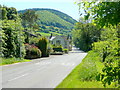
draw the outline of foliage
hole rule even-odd
[[[32,59],[41,57],[41,53],[42,55],[41,51],[38,49],[39,48],[34,45],[25,44],[26,54],[25,58],[28,59]]]
[[[8,19],[6,20],[16,20],[17,18],[17,10],[16,9],[12,7],[10,8],[5,6],[1,6],[0,8],[2,11],[1,15],[2,13],[2,18],[0,18],[0,19],[4,20]]]
[[[38,19],[38,16],[35,14],[35,11],[32,10],[28,10],[22,14],[21,12],[20,16],[23,22],[22,23],[25,24],[25,26],[27,26],[31,28],[34,23]],[[23,26],[24,26],[24,25]]]
[[[92,49],[92,43],[98,41],[100,37],[100,29],[97,29],[97,27],[91,24],[83,24],[79,22],[77,24],[76,22],[75,28],[75,30],[74,28],[72,35],[73,33],[73,41],[76,47],[77,47],[84,51],[88,51]]]
[[[1,35],[0,33],[1,39],[0,37],[2,44],[1,42],[0,50],[2,55],[0,55],[0,56],[5,57],[18,57],[16,58],[20,57],[20,58],[24,57],[25,53],[24,44],[22,43],[24,43],[23,28],[21,24],[21,19],[19,19],[17,12],[17,10],[16,9],[12,7],[10,8],[5,6],[1,6],[0,8],[2,11],[2,19],[0,21]]]
[[[93,49],[98,52],[99,50],[99,56],[100,56],[102,60],[100,61],[104,62],[105,67],[104,67],[102,71],[104,71],[98,75],[99,78],[98,79],[99,81],[100,79],[105,87],[107,83],[109,86],[112,82],[116,83],[116,86],[118,86],[117,84],[119,81],[119,68],[118,63],[120,59],[119,60],[118,53],[119,55],[118,50],[119,49],[117,35],[116,29],[113,29],[111,26],[111,29],[106,29],[106,30],[102,32],[101,36],[101,40],[102,40],[104,41],[97,42],[93,44],[94,46],[94,48]]]
[[[89,51],[87,55],[77,67],[75,67],[71,73],[56,87],[59,88],[104,88],[102,85],[102,83],[96,80],[96,77],[98,73],[102,71],[102,69],[104,66],[105,65],[98,60],[101,59],[98,55],[99,53],[93,51]],[[110,88],[117,88],[113,85],[110,85],[109,87],[108,85],[105,87]]]
[[[30,37],[30,39],[29,44],[33,44],[36,45],[39,39],[37,39],[41,37]]]
[[[36,12],[38,15],[40,20],[38,22],[42,24],[46,24],[44,25],[51,26],[49,25],[61,28],[72,28],[73,26],[74,25],[62,19],[58,16],[48,11],[38,11]]]
[[[39,8],[35,8],[31,9],[28,9],[31,10],[35,11],[35,14],[38,15],[38,19],[36,20],[38,27],[39,25],[37,32],[40,32],[40,34],[42,33],[46,33],[42,35],[49,35],[47,34],[52,33],[56,35],[61,34],[66,35],[70,34],[71,36],[71,30],[74,26],[74,25],[76,22],[76,20],[75,20],[71,17],[66,14],[63,13],[59,11],[51,9],[44,9]],[[17,12],[22,13],[26,13],[24,12],[29,11],[27,10],[21,10]],[[23,20],[23,26],[25,22]]]
[[[90,16],[94,18],[93,19],[94,23],[95,23],[100,26],[103,27],[104,26],[115,25],[119,24],[120,20],[119,18],[120,16],[119,11],[120,11],[119,7],[120,9],[120,1],[118,2],[104,2],[101,1],[97,2],[84,2],[78,3],[81,9],[84,9],[85,13],[85,16],[87,20]]]
[[[15,21],[13,20],[4,20],[2,23],[2,28],[6,38],[4,38],[5,45],[4,43],[3,46],[5,48],[3,52],[4,56],[7,57],[24,57],[25,53],[23,42],[24,42],[23,30],[22,32],[23,29],[19,20],[19,19]]]
[[[48,9],[38,8],[34,8],[29,10],[33,10],[38,12],[41,11],[39,12],[46,11],[47,11],[55,15],[56,16],[57,16],[66,21],[72,24],[76,23],[76,20],[75,20],[71,17],[64,13],[57,10],[52,9]],[[19,10],[21,11],[17,11],[20,13],[24,13],[26,10]],[[46,18],[48,18],[47,16]],[[41,19],[42,19],[42,18],[41,17]],[[60,22],[59,21],[59,23],[60,23]]]
[[[5,46],[5,42],[4,39],[6,38],[5,35],[4,31],[1,29],[0,32],[0,57],[4,57],[3,51],[6,49],[2,46]],[[2,21],[0,21],[0,24],[2,24]],[[0,28],[3,28],[1,26],[3,25],[0,25]]]
[[[39,29],[39,28],[36,21],[37,21],[38,17],[38,15],[34,13],[36,12],[32,10],[27,10],[27,11],[22,14],[21,12],[20,15],[19,15],[22,20],[22,24],[25,29],[25,35],[26,37],[25,42],[28,43],[29,43],[30,39],[30,37],[29,33],[33,33],[34,31],[34,34],[36,30]]]
[[[63,52],[63,47],[60,45],[53,45],[52,47],[54,52]]]
[[[66,53],[68,53],[68,49],[64,49],[62,50]]]
[[[106,86],[106,84],[110,85],[111,83],[116,82],[116,87],[119,87],[120,83],[119,69],[120,63],[120,58],[119,60],[120,52],[119,44],[120,36],[120,24],[119,26],[120,20],[120,13],[119,15],[120,9],[120,1],[117,2],[85,2],[79,3],[79,5],[83,6],[85,13],[86,13],[85,18],[88,19],[90,15],[91,16],[93,17],[93,22],[100,27],[104,27],[104,28],[108,27],[109,31],[102,33],[101,38],[102,41],[95,43],[95,47],[97,47],[98,52],[102,54],[102,61],[104,62],[104,66],[103,71],[100,75],[99,73],[99,79],[100,80],[102,81],[104,86]],[[103,47],[99,45],[104,45]],[[106,37],[105,34],[105,33],[107,33]],[[102,76],[102,79],[100,79],[101,78]]]
[[[40,38],[37,44],[37,47],[41,50],[42,54],[42,57],[48,56],[49,54],[47,48],[48,50],[48,42],[46,38],[45,37],[41,37],[43,38]]]

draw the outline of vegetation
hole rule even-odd
[[[63,48],[62,45],[53,45],[52,47],[54,52],[63,52]]]
[[[31,60],[20,58],[22,59],[18,58],[13,58],[15,57],[11,58],[0,58],[0,60],[3,60],[0,62],[0,66],[3,65],[16,63],[23,62],[27,62],[31,61]]]
[[[37,44],[37,47],[41,50],[42,54],[42,58],[43,57],[49,56],[48,47],[48,42],[46,38],[45,37],[41,37],[43,38],[40,38]]]
[[[26,12],[22,14],[22,13],[19,15],[22,20],[22,22],[21,22],[23,27],[25,28],[24,33],[25,31],[25,37],[26,35],[25,42],[28,43],[29,43],[30,39],[30,33],[35,33],[35,30],[33,29],[38,29],[38,25],[36,25],[37,22],[36,21],[38,18],[37,14],[35,14],[35,11],[29,10],[26,11]]]
[[[42,54],[40,50],[38,49],[39,48],[34,45],[25,44],[26,54],[25,58],[28,59],[40,58]]]
[[[58,88],[64,87],[65,88],[99,88],[104,87],[115,88],[119,88],[120,86],[120,75],[119,77],[120,69],[120,60],[119,56],[120,56],[119,50],[120,50],[119,46],[120,34],[120,21],[119,16],[120,18],[119,10],[120,6],[120,2],[79,2],[78,4],[80,7],[80,11],[82,7],[83,10],[84,8],[85,14],[85,15],[84,19],[88,21],[88,22],[81,21],[83,22],[81,23],[77,23],[73,32],[73,36],[74,44],[81,49],[85,51],[89,51],[88,54],[85,59],[83,59],[82,63],[75,68],[63,82],[59,85],[58,84]],[[86,25],[90,25],[94,26],[94,28],[90,26],[88,27],[83,27]],[[88,43],[85,41],[88,40]],[[87,49],[85,48],[90,47]]]
[[[36,8],[32,8],[34,9],[29,9],[30,11],[34,11],[38,17],[38,20],[36,21],[38,26],[39,26],[37,32],[41,34],[41,35],[45,35],[45,36],[49,34],[50,33],[54,34],[55,35],[60,35],[58,34],[66,35],[70,34],[71,36],[71,30],[74,26],[74,25],[76,22],[76,20],[75,20],[71,17],[59,11],[51,9],[46,9]],[[22,11],[18,11],[20,14],[21,12],[21,14],[26,12],[28,10],[20,10]]]
[[[97,49],[99,53],[100,55],[102,50],[102,58],[104,65],[104,69],[103,67],[102,73],[98,74],[99,78],[98,80],[102,81],[102,82],[104,86],[108,85],[106,84],[111,85],[112,82],[116,83],[116,87],[120,87],[120,75],[119,77],[120,70],[119,65],[120,67],[120,57],[119,59],[120,53],[119,43],[120,37],[119,38],[120,34],[120,24],[119,26],[120,22],[120,18],[119,20],[120,14],[118,13],[120,10],[120,1],[118,2],[103,2],[93,3],[95,2],[89,3],[83,3],[84,8],[86,12],[86,16],[85,17],[89,18],[89,15],[95,16],[92,18],[94,19],[93,22],[94,23],[100,27],[101,28],[110,29],[107,31],[108,35],[104,36],[104,34],[101,37],[101,42],[99,42],[95,43],[101,47],[97,47],[100,49]],[[105,46],[100,46],[101,44]],[[86,5],[89,4],[88,6]],[[110,32],[108,31],[111,30]],[[105,33],[107,32],[103,32]],[[112,32],[112,36],[111,34]],[[88,9],[89,8],[91,9]],[[108,38],[109,37],[111,38]],[[95,46],[96,48],[96,45]]]
[[[63,49],[64,53],[68,54],[67,53],[70,51],[67,49]]]
[[[6,57],[14,57],[19,58],[17,57],[23,58],[25,55],[25,51],[23,41],[24,43],[23,29],[21,23],[21,21],[17,14],[17,12],[15,8],[10,8],[3,6],[5,7],[0,7],[3,11],[2,14],[3,12],[2,20],[0,20],[1,24],[2,22],[2,26],[0,26],[1,29],[2,27],[1,35],[2,39],[1,37],[2,44],[1,42],[1,51],[2,55],[0,56],[8,58]]]
[[[49,25],[61,28],[70,28],[68,27],[72,28],[73,26],[74,25],[62,19],[56,15],[48,11],[38,11],[36,12],[39,17],[40,21],[38,21],[39,23],[44,24],[48,26],[51,26]]]
[[[14,7],[10,7],[2,6],[0,4],[0,11],[2,15],[0,17],[0,29],[1,27],[0,34],[0,41],[3,43],[0,43],[0,56],[4,61],[4,65],[5,63],[8,64],[9,64],[17,62],[16,60],[19,59],[18,62],[23,61],[24,61],[23,58],[31,59],[36,58],[40,58],[42,55],[42,57],[49,56],[49,55],[51,51],[50,42],[49,44],[47,38],[43,37],[44,36],[48,37],[52,35],[56,36],[57,35],[68,35],[68,33],[70,34],[74,24],[76,21],[69,16],[63,13],[56,10],[48,9],[45,10],[41,9],[31,9],[27,10],[19,11],[19,15],[17,11]],[[9,60],[7,61],[5,61],[5,60]],[[49,17],[48,15],[49,13]],[[13,58],[15,59],[12,59]]]
[[[47,11],[52,13],[58,16],[68,22],[72,24],[76,24],[74,23],[78,22],[71,17],[64,13],[57,10],[52,9],[48,9],[38,8],[32,8],[34,9],[30,9],[28,10],[41,11]],[[24,13],[27,9],[25,10],[21,10],[17,12],[21,13]]]
[[[97,74],[101,72],[102,72],[102,68],[104,67],[104,64],[98,60],[102,59],[101,58],[100,56],[99,58],[99,54],[93,51],[89,51],[87,55],[82,61],[83,62],[79,64],[67,77],[67,78],[64,79],[63,82],[62,82],[56,87],[59,88],[104,88],[104,87],[101,82],[96,80]],[[116,88],[115,84],[113,82],[110,86],[108,85],[107,84],[106,88]]]
[[[93,42],[97,42],[100,38],[101,29],[96,29],[98,28],[94,25],[86,23],[87,24],[84,24],[79,22],[75,24],[75,29],[73,31],[73,41],[76,47],[77,47],[84,51],[88,51],[92,49],[92,44]]]

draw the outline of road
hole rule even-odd
[[[87,54],[88,53],[85,53],[76,49],[77,48],[73,48],[73,51],[69,52],[69,54],[59,55],[51,55],[50,57],[46,58],[44,58],[36,59],[30,62],[26,62],[13,64],[9,65],[2,66],[2,88],[54,88],[70,73],[82,60]]]

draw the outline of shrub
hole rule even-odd
[[[25,55],[25,50],[24,46],[23,42],[24,44],[23,28],[19,19],[15,20],[17,21],[11,20],[6,20],[2,21],[2,27],[0,27],[2,30],[0,33],[1,33],[2,37],[2,54],[4,55],[1,55],[7,58],[10,57],[8,58],[13,57],[20,58],[18,57],[23,58]]]
[[[57,46],[53,45],[53,48],[54,52],[63,52],[63,48],[60,44],[60,46]]]
[[[37,58],[41,57],[41,51],[38,49],[39,48],[34,45],[25,44],[26,54],[25,58],[30,59]]]
[[[40,38],[37,44],[37,47],[41,50],[42,54],[42,57],[44,57],[48,56],[48,52],[47,48],[48,42],[46,38],[44,37],[42,38]]]
[[[29,44],[35,44],[36,45],[38,41],[38,37],[30,37]]]
[[[62,50],[66,53],[68,53],[68,49],[64,49]]]

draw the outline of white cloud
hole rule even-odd
[[[3,2],[7,3],[8,2],[75,2],[77,0],[3,0]]]

